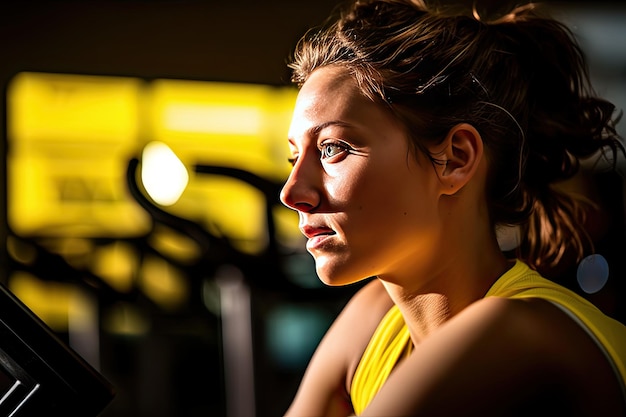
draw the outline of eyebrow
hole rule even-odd
[[[330,126],[350,127],[351,125],[350,124],[343,121],[337,120],[330,120],[332,121],[328,121],[309,129],[309,132],[314,133],[312,134],[318,135],[320,131]]]
[[[306,131],[309,136],[317,137],[321,131],[330,126],[348,127],[352,127],[352,125],[343,121],[337,120],[330,120],[317,125],[310,128]],[[288,140],[289,142],[293,142],[293,138],[289,137]]]

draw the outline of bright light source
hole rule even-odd
[[[188,184],[189,176],[187,171],[184,165],[172,150],[165,144],[161,142],[151,142],[144,147],[142,158],[142,167],[141,176],[143,184],[149,196],[158,204],[168,206],[177,202]]]

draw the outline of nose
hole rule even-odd
[[[315,209],[320,204],[320,194],[316,171],[311,165],[300,158],[296,163],[282,189],[280,195],[281,202],[286,206],[292,209],[302,212],[309,212]]]

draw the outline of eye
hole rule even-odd
[[[298,156],[288,157],[287,162],[293,167],[296,163],[298,158],[296,157]]]
[[[331,158],[337,155],[350,151],[350,147],[345,144],[337,142],[324,142],[320,146],[321,159]]]

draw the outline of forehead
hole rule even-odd
[[[302,86],[300,91],[307,94],[312,90],[320,89],[321,88],[330,90],[345,89],[345,90],[354,89],[355,94],[358,90],[354,77],[350,75],[349,71],[344,67],[337,65],[332,65],[316,68],[309,76]]]
[[[296,103],[296,107],[306,111],[312,111],[324,107],[333,107],[340,108],[353,101],[363,97],[358,88],[354,79],[342,67],[323,67],[315,70],[303,85],[300,90]]]
[[[353,77],[348,74],[346,70],[339,67],[322,67],[314,71],[303,85],[298,95],[294,109],[290,131],[290,137],[296,136],[305,130],[330,122],[339,122],[359,127],[375,122],[380,123],[386,123],[393,122],[390,115],[382,105],[375,103],[363,95]]]

